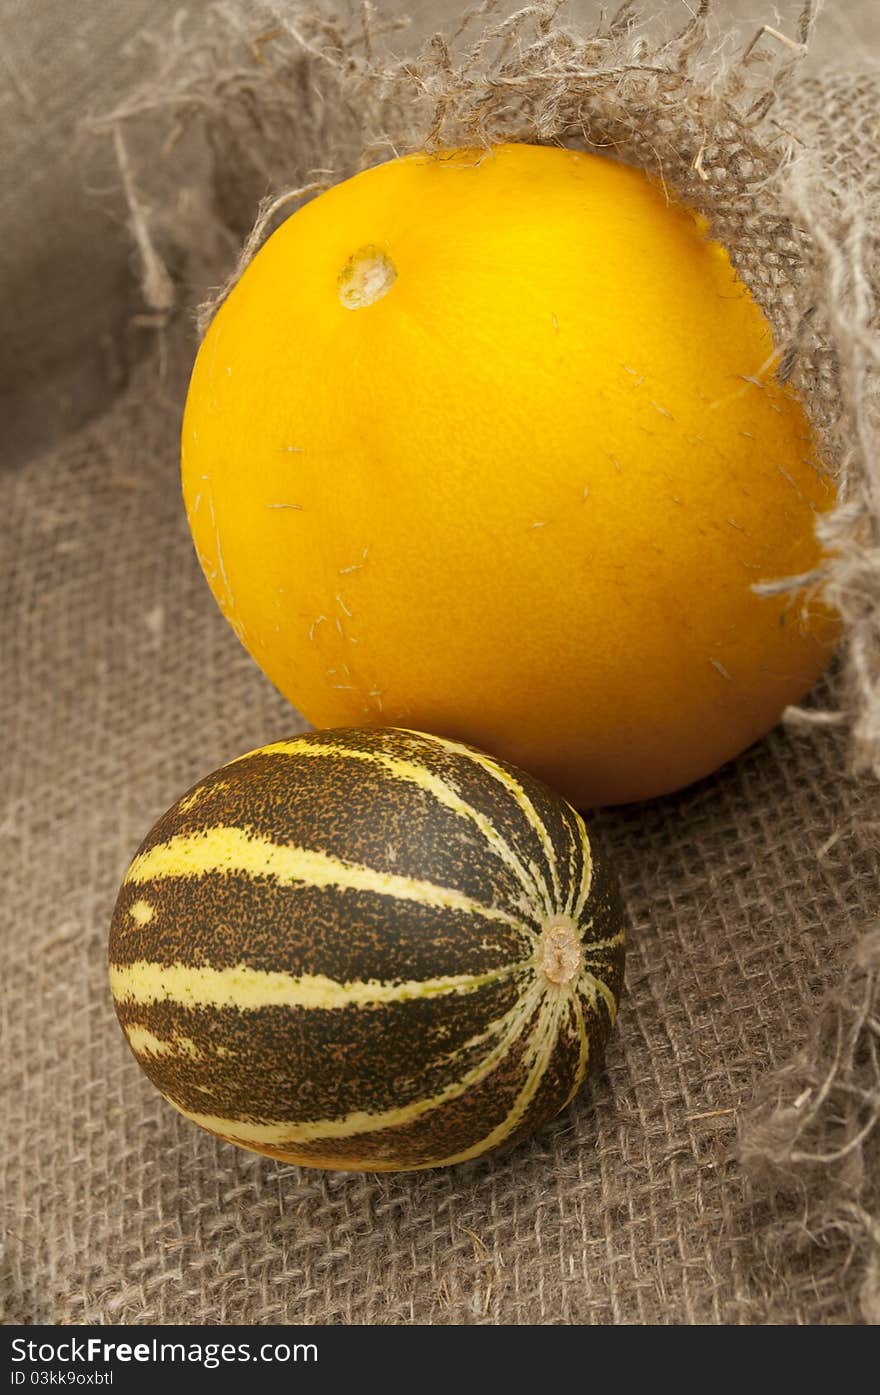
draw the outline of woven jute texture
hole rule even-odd
[[[563,1118],[509,1154],[443,1172],[398,1176],[326,1174],[283,1166],[222,1144],[177,1117],[137,1070],[116,1025],[106,981],[106,931],[119,879],[150,823],[195,779],[240,752],[301,728],[300,719],[262,677],[213,607],[192,551],[179,499],[177,441],[186,370],[195,346],[188,309],[228,269],[255,201],[244,155],[213,193],[227,212],[193,232],[208,205],[193,184],[148,211],[131,103],[113,120],[161,350],[142,365],[112,409],[50,453],[0,477],[7,599],[0,615],[0,692],[6,737],[1,835],[4,860],[0,962],[4,1051],[0,1311],[5,1322],[736,1323],[852,1322],[880,1317],[876,914],[880,791],[872,775],[848,773],[854,738],[832,709],[848,700],[865,725],[870,704],[836,681],[807,703],[831,714],[824,724],[781,727],[714,778],[670,799],[594,816],[594,830],[619,867],[630,927],[626,1000],[602,1070]],[[753,172],[773,144],[762,135],[732,163],[710,137],[688,189],[720,186],[714,210],[749,265],[836,465],[862,470],[853,431],[872,428],[858,356],[871,324],[859,308],[871,214],[847,192],[875,137],[877,81],[865,74],[790,86],[786,118],[841,190],[836,206],[853,239],[821,246],[829,224],[765,211]],[[320,103],[320,71],[338,86],[339,69],[300,51],[301,155],[269,181],[274,193],[311,178],[323,147],[341,172],[405,107],[399,69],[379,92],[359,70],[357,100],[337,119]],[[288,95],[276,110],[239,53],[250,96],[242,106],[227,79],[227,118],[206,127],[205,150],[230,154],[228,113],[257,112],[270,154],[295,125]],[[639,89],[606,83],[581,102],[586,131],[606,108],[613,124],[639,90],[642,122],[628,153],[649,146],[649,107],[668,136],[674,82],[650,98],[650,74]],[[214,104],[222,61],[203,47],[164,67],[165,89],[203,112]],[[646,70],[668,64],[707,121],[711,105],[688,67],[696,30],[664,57],[645,47],[632,60]],[[540,104],[490,119],[550,139],[546,86]],[[444,65],[461,102],[463,76],[439,46],[418,80],[442,99]],[[557,113],[586,69],[561,70],[563,47],[545,48],[541,62],[557,65]],[[478,62],[468,72],[470,109],[493,101]],[[318,53],[328,34],[296,25],[300,40]],[[852,517],[867,519],[863,472]],[[803,284],[815,289],[814,312],[804,320]],[[613,43],[637,43],[625,22]]]

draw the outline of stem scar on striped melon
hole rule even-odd
[[[542,930],[539,953],[539,969],[552,984],[565,988],[578,978],[583,967],[584,957],[580,930],[573,919],[566,915],[557,915],[548,920]]]
[[[530,775],[458,742],[400,728],[310,731],[252,751],[201,781],[169,810],[147,836],[126,872],[111,926],[109,979],[120,1025],[141,1068],[165,1098],[188,1119],[229,1142],[304,1166],[366,1171],[412,1171],[460,1163],[512,1144],[539,1128],[573,1101],[615,1023],[624,969],[623,911],[613,873],[577,811]]]

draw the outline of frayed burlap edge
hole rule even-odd
[[[793,13],[791,34],[768,24],[739,50],[718,32],[707,0],[678,34],[657,36],[642,7],[627,3],[586,35],[567,29],[558,0],[541,0],[499,20],[497,0],[467,12],[453,34],[435,35],[414,59],[393,56],[399,21],[383,25],[369,4],[344,20],[278,0],[260,7],[218,3],[193,23],[182,13],[171,34],[141,40],[153,48],[155,74],[145,86],[92,126],[114,138],[141,265],[144,296],[163,342],[179,315],[201,299],[199,326],[204,326],[273,228],[304,200],[368,164],[408,151],[516,140],[586,146],[644,168],[670,192],[704,213],[773,325],[781,378],[790,378],[802,393],[823,452],[839,478],[840,504],[818,527],[831,559],[820,574],[767,580],[764,590],[823,591],[844,619],[841,660],[826,710],[790,709],[786,718],[795,725],[847,727],[850,769],[880,775],[880,414],[878,410],[878,192],[860,184],[799,107],[799,65],[809,41],[815,5]],[[875,932],[865,938],[819,1017],[801,1056],[770,1081],[741,1125],[741,1159],[757,1185],[790,1199],[767,1236],[767,1253],[836,1235],[848,1239],[847,1260],[863,1268],[862,1303],[867,1320],[880,1320],[880,1227],[871,1183],[880,1101],[877,1055],[880,943]],[[211,148],[214,174],[211,189],[176,189],[169,153],[194,133]],[[163,130],[164,188],[149,160],[130,155],[130,138],[155,151],[154,128]]]
[[[776,1219],[764,1238],[767,1257],[774,1269],[785,1250],[798,1252],[816,1246],[827,1248],[834,1264],[840,1240],[844,1241],[845,1267],[855,1264],[860,1278],[860,1304],[866,1321],[880,1325],[880,1220],[876,1208],[876,1187],[880,1164],[880,928],[875,928],[860,940],[838,986],[828,996],[802,1052],[782,1070],[765,1080],[751,1111],[740,1121],[740,1155],[756,1189],[775,1195]]]

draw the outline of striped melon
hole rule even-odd
[[[452,1165],[519,1139],[563,1109],[574,1096],[615,1020],[623,973],[624,933],[616,882],[592,846],[581,816],[547,788],[521,771],[456,742],[397,728],[312,732],[253,751],[203,779],[159,820],[130,865],[116,904],[110,939],[110,979],[118,1017],[133,1053],[157,1089],[185,1116],[229,1142],[284,1160],[324,1168],[395,1171]]]

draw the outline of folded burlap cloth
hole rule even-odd
[[[534,4],[505,22],[490,4],[406,63],[375,12],[338,24],[291,4],[205,8],[143,49],[148,83],[95,125],[95,138],[115,141],[155,346],[111,411],[51,453],[0,479],[13,593],[0,622],[6,734],[2,978],[5,1021],[3,1194],[7,1212],[0,1292],[8,1322],[791,1322],[880,1320],[880,932],[876,916],[880,797],[880,490],[877,387],[878,76],[800,76],[811,10],[743,45],[724,44],[706,4],[670,39],[629,5],[592,32],[569,32],[554,5]],[[846,619],[846,636],[835,676],[790,721],[713,778],[674,797],[599,815],[595,827],[619,865],[631,925],[627,996],[603,1071],[564,1117],[509,1155],[446,1171],[397,1176],[327,1174],[283,1166],[211,1139],[164,1105],[134,1064],[115,1023],[104,971],[107,923],[122,870],[150,823],[195,779],[232,756],[301,727],[217,614],[191,549],[176,480],[179,413],[194,349],[193,306],[228,277],[263,194],[272,195],[244,255],[310,191],[380,159],[421,146],[504,139],[575,143],[645,167],[708,218],[773,323],[783,366],[803,393],[824,453],[841,473],[841,505],[822,531],[837,556],[819,579]]]

